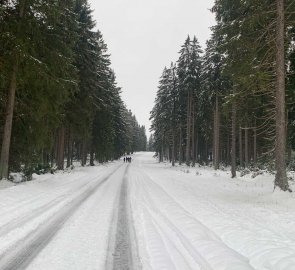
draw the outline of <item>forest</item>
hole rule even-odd
[[[160,161],[167,160],[174,166],[176,162],[180,164],[185,163],[189,166],[212,163],[215,169],[230,165],[232,177],[236,177],[236,170],[254,170],[265,169],[275,172],[275,186],[285,191],[289,189],[286,170],[295,168],[294,152],[295,148],[295,12],[295,2],[291,0],[282,1],[256,0],[216,0],[211,10],[215,13],[216,25],[211,28],[211,37],[206,44],[206,48],[202,49],[197,38],[188,36],[180,49],[178,60],[165,67],[160,78],[156,99],[151,114],[153,136],[150,139],[154,146]]]
[[[79,161],[83,165],[94,165],[94,161],[103,162],[116,159],[125,153],[129,153],[146,149],[146,136],[145,127],[138,124],[136,118],[131,111],[127,109],[120,95],[121,89],[117,84],[115,74],[111,67],[111,62],[106,43],[93,18],[91,8],[86,0],[60,0],[56,1],[42,0],[22,0],[16,1],[0,0],[0,134],[1,146],[0,179],[9,179],[9,172],[22,172],[27,181],[33,173],[41,173],[72,166],[73,161]]]

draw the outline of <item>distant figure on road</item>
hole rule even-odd
[[[123,160],[124,160],[124,164],[125,163],[125,159],[126,161],[125,156]]]

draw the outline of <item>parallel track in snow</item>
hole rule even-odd
[[[138,192],[140,189],[141,202],[141,206],[144,210],[150,227],[154,229],[165,244],[163,246],[169,255],[171,250],[177,258],[178,264],[181,260],[183,266],[188,260],[190,256],[191,266],[185,266],[185,269],[214,269],[211,264],[201,247],[204,246],[204,239],[207,243],[208,247],[217,248],[232,259],[244,265],[245,269],[254,269],[248,264],[247,259],[231,249],[207,227],[190,213],[178,202],[172,197],[146,173],[144,169],[140,169],[140,175],[138,179],[134,179],[134,183]],[[177,269],[178,268],[175,263],[173,256],[170,260],[171,264]],[[188,238],[186,232],[189,231],[190,238]],[[168,238],[173,234],[173,239]],[[170,231],[171,234],[167,234],[167,230]],[[159,205],[163,206],[160,209]],[[157,203],[155,200],[157,197]],[[200,243],[200,248],[198,245]]]
[[[116,204],[114,208],[113,221],[114,226],[111,228],[109,240],[109,253],[107,258],[106,267],[107,270],[140,270],[141,268],[137,247],[135,233],[133,224],[128,191],[128,171],[130,164],[126,168],[122,182],[121,189]]]
[[[30,263],[38,254],[50,241],[62,227],[65,222],[70,218],[81,205],[85,201],[92,195],[122,166],[120,166],[99,181],[92,185],[88,185],[87,188],[68,204],[64,206],[64,208],[55,215],[49,218],[46,222],[42,224],[34,231],[29,234],[24,238],[20,240],[16,243],[1,256],[0,261],[0,270],[22,270],[26,268]]]

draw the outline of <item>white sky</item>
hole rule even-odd
[[[206,40],[210,37],[210,31],[209,27],[215,24],[214,15],[208,10],[214,5],[214,0],[89,0],[91,7],[94,11],[94,18],[97,22],[97,27],[102,33],[111,55],[112,68],[113,68],[117,77],[118,86],[122,87],[122,97],[128,108],[135,114],[139,124],[145,125],[148,133],[150,125],[149,116],[152,109],[157,89],[159,78],[165,66],[170,66],[171,61],[176,61],[178,58],[178,53],[188,34],[193,37],[195,34],[204,49]]]

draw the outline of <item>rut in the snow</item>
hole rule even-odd
[[[18,270],[25,269],[44,247],[47,245],[60,229],[63,225],[86,200],[95,193],[95,191],[107,181],[121,166],[119,166],[113,171],[104,177],[93,185],[89,186],[86,190],[78,195],[71,203],[67,205],[58,213],[54,216],[48,219],[46,223],[39,227],[33,232],[24,238],[19,241],[16,246],[12,246],[10,250],[7,250],[4,254],[0,259],[0,270]]]
[[[116,218],[116,230],[113,234],[114,239],[110,239],[110,241],[114,241],[113,246],[110,251],[112,252],[112,263],[107,266],[108,270],[137,270],[141,269],[139,261],[138,256],[136,241],[131,214],[130,211],[130,206],[128,196],[128,184],[127,173],[129,166],[127,167],[120,191],[118,202],[117,213],[115,214]]]

